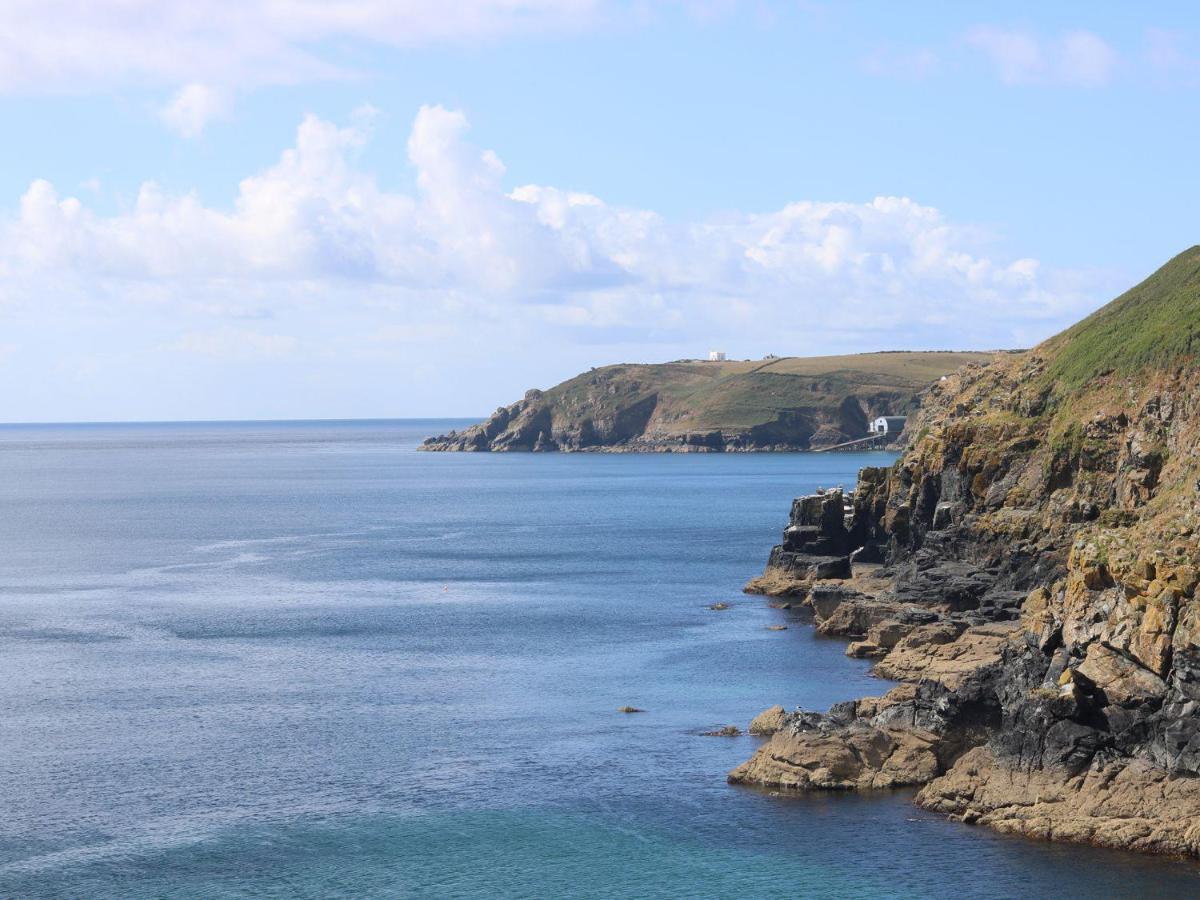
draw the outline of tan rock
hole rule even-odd
[[[856,701],[855,711],[858,718],[870,719],[894,705],[914,699],[917,692],[917,685],[912,683],[903,683],[893,688],[881,697],[865,697]]]
[[[917,803],[925,808],[1014,834],[1147,852],[1196,857],[1200,854],[1200,778],[1173,777],[1144,761],[1104,766],[1096,764],[1080,775],[1070,779],[1064,772],[1020,771],[994,759],[989,750],[981,746],[963,755],[945,774],[926,785],[917,796]]]
[[[760,713],[752,719],[749,725],[748,732],[754,735],[773,735],[782,728],[786,721],[787,713],[783,706],[777,704]]]
[[[743,588],[744,592],[750,594],[759,594],[775,597],[804,597],[807,593],[810,586],[810,579],[798,579],[774,570],[770,570],[762,575],[751,579]]]
[[[841,602],[826,618],[820,619],[816,629],[819,634],[829,636],[862,637],[867,635],[869,631],[895,616],[899,609],[896,605],[868,599],[857,599]]]
[[[954,690],[963,678],[985,666],[992,665],[1000,660],[1002,649],[1022,627],[1017,623],[1003,623],[969,628],[955,639],[953,627],[940,623],[916,628],[896,645],[875,667],[874,672],[881,677],[902,681],[934,680]]]
[[[874,642],[869,640],[853,641],[847,647],[844,654],[853,658],[869,659],[881,658],[888,652],[886,648],[882,647]]]
[[[867,632],[867,640],[887,650],[891,649],[912,631],[914,626],[905,624],[893,618],[888,618],[874,624]]]
[[[1089,646],[1085,659],[1078,667],[1078,672],[1086,677],[1103,690],[1110,703],[1124,704],[1132,700],[1139,700],[1161,696],[1166,690],[1166,683],[1155,674],[1134,661],[1097,641]]]
[[[783,730],[777,733],[746,762],[734,769],[728,776],[730,782],[789,790],[835,790],[888,788],[924,784],[940,772],[936,752],[937,736],[923,731],[879,728],[857,723],[831,732]]]

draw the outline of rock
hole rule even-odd
[[[623,706],[618,708],[618,712],[627,714],[634,713],[641,713],[646,711],[643,709],[631,706]]]
[[[835,584],[814,584],[808,595],[809,605],[812,609],[818,622],[827,619],[843,604],[851,600],[861,599],[862,595],[850,588]]]
[[[788,629],[788,626],[780,624],[773,624],[766,626],[766,629],[772,631],[783,631]]]
[[[1078,666],[1077,673],[1086,677],[1103,692],[1109,703],[1124,705],[1162,696],[1166,693],[1166,683],[1151,671],[1103,644],[1096,642],[1089,646],[1085,660]]]
[[[718,602],[709,606],[708,609],[715,611],[722,611],[730,609],[732,607],[728,604],[723,602]]]
[[[1020,770],[995,757],[989,749],[982,747],[967,752],[949,771],[924,787],[917,796],[919,806],[1004,832],[1036,838],[1060,840],[1155,853],[1196,857],[1200,852],[1200,778],[1171,778],[1167,772],[1142,761],[1096,764],[1074,777],[1059,771]]]
[[[847,579],[853,574],[849,555],[857,548],[852,546],[853,536],[845,528],[846,498],[842,491],[837,489],[797,498],[793,502],[788,525],[784,530],[781,543],[772,549],[764,575],[748,584],[746,590],[777,595],[804,592],[814,581]]]
[[[900,641],[912,631],[915,626],[890,618],[876,622],[868,629],[867,640],[885,650],[889,650],[896,646]]]
[[[909,683],[905,683],[896,686],[881,697],[869,697],[857,699],[855,708],[857,717],[870,720],[898,704],[911,702],[917,697],[917,685]]]
[[[728,725],[718,729],[701,733],[705,736],[736,737],[743,734],[738,726],[734,725]]]
[[[749,594],[759,594],[774,597],[805,597],[809,590],[810,584],[805,577],[794,577],[784,572],[774,569],[768,568],[764,574],[751,579],[743,588],[743,592]]]
[[[783,727],[787,717],[784,707],[777,705],[766,709],[753,718],[749,725],[748,732],[753,735],[772,735]]]
[[[845,789],[931,781],[918,796],[923,806],[1009,832],[1200,857],[1200,454],[1200,371],[1185,335],[1200,330],[1200,248],[1196,246],[1103,311],[1029,351],[1001,355],[987,365],[967,367],[934,383],[906,427],[911,444],[892,467],[861,470],[849,513],[839,523],[824,492],[795,502],[781,542],[771,553],[766,574],[783,580],[810,603],[819,631],[853,639],[847,653],[877,660],[874,673],[905,682],[903,691],[834,705],[826,715],[798,712],[746,763],[731,773],[732,780],[796,789]],[[1157,333],[1154,355],[1132,356],[1129,347],[1170,312],[1171,327]],[[847,560],[835,580],[817,577],[822,560],[841,560]]]
[[[963,630],[952,623],[916,627],[892,649],[875,667],[875,673],[880,677],[903,681],[931,680],[950,688],[956,687],[967,677],[986,667],[999,664],[1003,650],[1020,630],[1016,624],[982,626]]]
[[[855,600],[840,604],[829,617],[819,621],[817,628],[818,633],[829,636],[837,636],[859,638],[866,636],[871,629],[896,615],[899,609],[893,604],[872,600]]]
[[[782,728],[747,761],[729,773],[729,783],[754,785],[787,790],[835,790],[887,788],[924,784],[940,772],[935,749],[938,740],[935,735],[913,731],[875,728],[861,723],[856,723],[843,728],[830,730]]]
[[[845,650],[846,655],[853,658],[866,658],[875,659],[883,657],[887,653],[886,649],[869,640],[852,641]]]

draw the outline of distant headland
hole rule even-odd
[[[490,418],[465,430],[428,438],[420,448],[429,451],[550,451],[687,452],[780,451],[827,449],[853,441],[893,442],[899,437],[896,419],[917,410],[920,395],[936,381],[968,364],[984,364],[1000,351],[896,351],[820,357],[770,357],[760,360],[683,360],[659,364],[617,364],[591,370],[544,391],[530,389],[522,400],[498,409]]]

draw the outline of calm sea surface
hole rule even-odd
[[[703,729],[747,720],[772,703],[814,707],[887,689],[833,642],[739,588],[759,570],[795,496],[823,485],[852,484],[857,467],[890,461],[889,454],[670,456],[420,454],[418,440],[458,422],[385,422],[2,427],[0,442],[0,897],[852,897],[1197,896],[1200,877],[1190,865],[1007,838],[920,812],[905,794],[784,798],[726,785],[724,773],[752,752],[758,739],[703,737]],[[641,716],[616,713],[625,703],[648,709]]]

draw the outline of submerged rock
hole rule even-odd
[[[734,737],[742,735],[742,732],[738,726],[734,725],[728,725],[719,729],[703,732],[701,733],[705,736]]]

